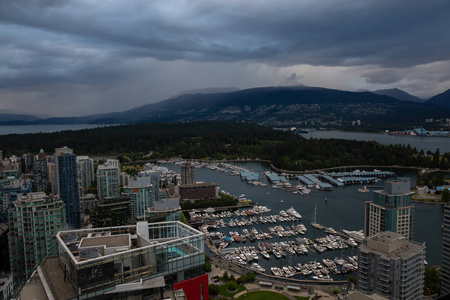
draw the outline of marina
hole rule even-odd
[[[364,225],[364,202],[373,199],[372,190],[382,189],[384,178],[380,178],[376,185],[356,183],[335,188],[327,192],[306,187],[294,178],[286,178],[292,187],[299,187],[312,190],[309,194],[300,194],[286,188],[273,188],[264,173],[273,173],[268,164],[257,162],[236,163],[236,171],[225,167],[225,172],[203,167],[196,169],[196,179],[201,180],[207,180],[219,183],[221,189],[235,195],[245,194],[247,198],[257,202],[260,207],[265,207],[271,211],[252,215],[248,208],[234,208],[230,210],[209,212],[217,216],[211,216],[210,224],[218,226],[208,228],[209,233],[219,233],[229,239],[227,247],[221,246],[219,238],[216,243],[216,249],[221,248],[220,258],[232,264],[240,266],[244,270],[250,270],[253,263],[259,264],[265,271],[257,271],[267,276],[276,277],[272,271],[271,267],[280,268],[290,266],[295,269],[299,264],[304,265],[315,261],[321,263],[325,267],[323,260],[345,259],[357,255],[357,248],[346,243],[347,248],[326,249],[322,253],[306,241],[310,240],[320,246],[318,240],[337,235],[344,241],[351,238],[357,243],[361,236],[361,230]],[[441,250],[441,239],[442,211],[439,206],[416,203],[416,217],[415,240],[419,242],[425,241],[427,246],[427,260],[430,265],[440,264]],[[245,247],[254,247],[259,260],[240,264],[233,260],[224,259],[226,255],[231,256],[236,255],[236,249]],[[261,242],[266,244],[269,249],[275,245],[281,246],[281,242],[291,245],[290,247],[304,245],[308,251],[304,254],[290,254],[287,249],[282,249],[285,255],[280,252],[261,251],[258,246]],[[291,228],[300,224],[304,225],[306,230],[304,235],[299,233],[289,236],[280,237],[270,232],[269,227],[281,226],[288,233],[287,227]],[[271,224],[272,216],[279,215],[281,210],[287,211],[291,206],[302,216],[301,220],[277,221]],[[239,175],[244,169],[259,174],[258,181],[268,186],[262,186],[253,184],[241,179]],[[416,175],[413,171],[391,170],[398,176],[408,176],[415,186]],[[346,273],[329,274],[334,281],[345,280],[349,274],[355,276],[356,272],[351,270]],[[313,272],[308,277],[296,272],[290,279],[315,281]],[[237,242],[231,239],[230,232],[237,232],[241,240]],[[179,172],[179,166],[172,164],[163,164],[171,169]],[[245,229],[251,233],[253,228],[257,231],[257,235],[246,236]],[[371,191],[362,193],[357,190],[362,189],[366,186]],[[325,229],[333,229],[335,233],[325,233]],[[262,238],[261,234],[270,234],[271,238]],[[232,172],[240,172],[234,176],[230,176]],[[312,222],[316,211],[316,222]],[[230,227],[230,222],[234,223],[235,227]],[[220,255],[211,251],[210,255]],[[200,211],[196,214],[203,214],[206,212]]]

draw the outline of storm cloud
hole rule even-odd
[[[184,90],[214,86],[236,86],[240,88],[283,84],[290,78],[292,83],[301,79],[303,84],[351,90],[398,87],[422,97],[428,97],[448,89],[450,81],[448,69],[450,58],[450,37],[447,30],[450,26],[450,2],[445,0],[427,1],[353,1],[349,0],[295,1],[158,1],[139,0],[129,1],[48,0],[43,1],[0,1],[0,108],[17,110],[25,106],[32,112],[39,111],[45,105],[47,111],[56,115],[74,115],[121,110],[167,98]]]

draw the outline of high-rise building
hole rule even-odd
[[[450,205],[446,205],[444,208],[444,213],[443,236],[443,240],[442,259],[441,282],[441,295],[450,294]]]
[[[358,261],[358,290],[365,294],[369,294],[376,293],[389,299],[408,300],[423,299],[424,272],[425,244],[408,241],[402,235],[387,231],[366,238],[363,243],[359,248]]]
[[[131,214],[132,218],[139,219],[145,219],[148,213],[148,208],[151,207],[156,198],[155,194],[159,192],[159,187],[152,184],[152,181],[150,177],[135,177],[129,179],[127,186],[124,186],[124,195],[131,197]]]
[[[0,258],[1,256],[0,263],[0,273],[4,272],[5,273],[9,273],[10,269],[9,254],[8,236],[9,230],[9,225],[6,223],[0,223]]]
[[[24,279],[29,277],[33,271],[43,260],[47,256],[57,255],[57,245],[55,237],[57,232],[66,228],[66,222],[65,207],[64,203],[54,196],[48,196],[42,192],[38,192],[29,194],[21,197],[14,202],[14,207],[8,210],[10,226],[9,239],[9,249],[11,270],[14,276],[15,281],[19,282]]]
[[[108,159],[104,165],[99,165],[97,171],[97,186],[98,198],[101,199],[110,198],[114,198],[119,197],[120,191],[120,168],[118,160],[114,160]]]
[[[20,196],[24,196],[33,191],[32,188],[32,181],[29,179],[20,179],[9,182],[9,184],[4,186],[2,190],[3,196],[3,200],[2,198],[3,204],[3,210],[6,212]]]
[[[184,185],[191,185],[195,183],[195,165],[194,165],[190,162],[184,162],[180,164],[181,170],[181,184]]]
[[[81,215],[80,200],[77,171],[76,156],[73,152],[73,150],[67,147],[55,149],[54,160],[55,158],[56,192],[60,198],[66,205],[66,217],[68,225],[72,228],[81,228]]]
[[[33,162],[33,167],[32,169],[34,178],[33,179],[33,191],[35,192],[39,192],[43,191],[47,188],[48,184],[47,162],[45,153],[43,149],[41,149],[39,154],[38,155],[38,159]]]
[[[77,169],[79,180],[80,187],[85,191],[86,190],[90,188],[92,183],[95,179],[94,174],[94,164],[93,159],[89,158],[89,156],[77,156],[76,160],[77,162]]]
[[[412,240],[414,233],[414,209],[415,207],[412,198],[414,192],[410,191],[410,182],[409,178],[403,178],[393,181],[386,181],[385,184],[384,190],[374,191],[374,200],[365,202],[365,223],[364,232],[367,237],[385,231],[389,231],[398,233],[402,235],[408,240]]]
[[[34,155],[30,153],[27,153],[22,155],[20,161],[21,165],[21,169],[22,173],[28,173],[32,170],[34,159]]]

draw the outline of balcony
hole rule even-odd
[[[380,266],[383,266],[390,267],[390,262],[388,260],[380,259],[379,262]]]

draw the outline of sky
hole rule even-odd
[[[216,87],[235,87],[241,89],[266,86],[305,85],[353,91],[399,88],[418,97],[427,98],[450,89],[450,0],[369,0],[365,1],[345,0],[270,0],[203,0],[131,0],[38,0],[0,1],[0,109],[25,113],[43,113],[55,116],[79,116],[125,110],[166,99],[186,90]]]

